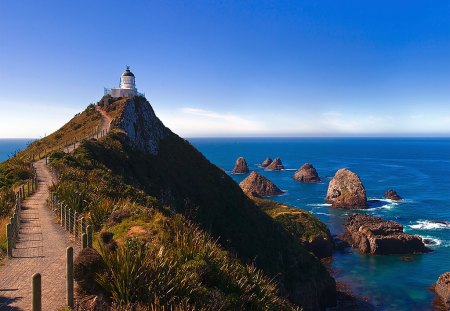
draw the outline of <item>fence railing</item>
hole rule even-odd
[[[23,200],[35,192],[37,188],[37,177],[36,172],[33,167],[33,173],[32,178],[25,183],[21,185],[15,193],[15,199],[12,217],[6,227],[7,247],[7,256],[12,258],[12,251],[16,244],[19,237],[19,232],[21,220],[21,216],[20,212],[22,207]]]
[[[84,248],[88,247],[92,247],[92,242],[93,228],[91,224],[89,219],[85,217],[74,209],[69,208],[67,204],[59,200],[56,194],[52,192],[50,195],[50,208],[52,212],[56,217],[61,226],[69,233],[69,237],[73,237],[75,242],[80,244]]]

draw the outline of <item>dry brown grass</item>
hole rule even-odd
[[[18,153],[18,157],[28,160],[32,159],[36,160],[40,158],[44,158],[46,154],[48,154],[53,151],[60,150],[69,145],[82,140],[91,136],[98,131],[102,121],[101,114],[96,110],[94,105],[90,104],[82,113],[76,115],[65,125],[55,132],[43,138],[32,143],[24,150]]]
[[[0,263],[6,254],[7,241],[6,234],[6,226],[9,221],[9,217],[7,216],[0,218]]]

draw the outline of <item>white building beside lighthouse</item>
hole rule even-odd
[[[145,96],[145,94],[139,93],[137,90],[135,82],[135,78],[134,74],[130,71],[129,66],[127,66],[125,71],[121,74],[119,88],[104,89],[104,94],[106,95],[108,94],[115,98],[122,97],[130,97],[138,95],[139,96]]]

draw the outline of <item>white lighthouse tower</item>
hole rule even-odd
[[[138,95],[140,96],[144,96],[144,94],[139,93],[137,90],[135,83],[135,76],[130,70],[129,66],[126,66],[126,69],[122,74],[120,78],[120,83],[119,88],[115,88],[107,89],[105,87],[105,95],[108,94],[115,98],[122,97],[130,97]]]

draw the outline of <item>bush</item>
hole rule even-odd
[[[84,292],[90,294],[95,294],[101,291],[102,287],[98,283],[96,279],[97,274],[101,273],[105,270],[106,266],[101,255],[93,248],[85,248],[80,251],[74,262],[74,278],[77,282],[80,289]]]

